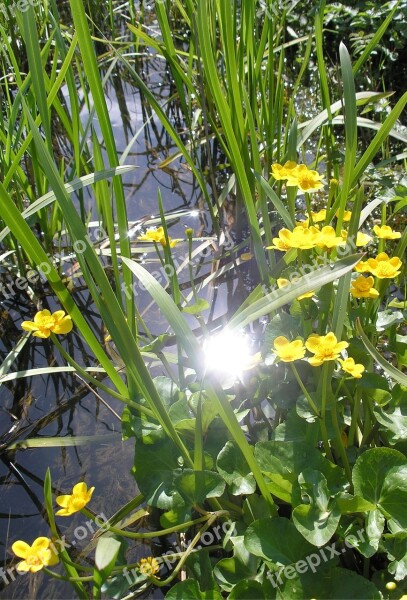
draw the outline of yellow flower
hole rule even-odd
[[[319,232],[318,228],[312,227],[308,228],[308,227],[297,226],[292,231],[285,229],[280,230],[279,234],[279,238],[273,238],[274,245],[268,248],[287,249],[292,248],[305,249],[309,249],[316,246],[316,237]]]
[[[143,558],[137,563],[140,573],[146,576],[152,576],[159,572],[160,568],[158,560],[150,556],[146,558]]]
[[[343,216],[343,222],[349,222],[351,218],[352,214],[352,212],[351,211],[345,210]],[[339,215],[339,209],[336,213],[336,217],[340,216]]]
[[[274,350],[277,355],[281,361],[286,362],[292,362],[300,359],[304,357],[306,350],[303,343],[302,339],[297,339],[291,342],[283,336],[278,336],[274,341]]]
[[[289,281],[288,279],[282,278],[278,278],[277,281],[278,288],[280,289],[290,284],[290,283],[294,283],[299,279],[297,278],[293,279],[295,280]],[[299,300],[309,298],[313,296],[315,292],[314,291],[310,291],[303,294],[302,294],[295,299]]]
[[[356,241],[356,246],[358,247],[367,245],[372,239],[372,237],[362,232],[358,232],[357,234]]]
[[[309,218],[305,219],[307,220],[300,221],[296,221],[295,224],[298,228],[300,226],[304,228],[308,228],[309,226]]]
[[[359,247],[367,245],[372,239],[372,237],[362,232],[358,232],[357,235],[355,243],[357,247]],[[342,229],[341,234],[341,235],[344,241],[346,241],[348,236],[348,232]]]
[[[370,276],[366,278],[361,276],[351,282],[352,288],[351,286],[350,292],[354,298],[376,298],[379,296],[379,292],[374,288],[374,278]]]
[[[375,235],[381,239],[387,239],[391,240],[398,239],[402,236],[400,232],[393,231],[391,227],[386,225],[381,226],[375,225],[373,228],[373,233],[374,231]]]
[[[339,183],[338,179],[334,178],[331,178],[329,182],[332,187],[335,186],[339,185]]]
[[[336,232],[332,226],[326,226],[321,229],[316,239],[316,245],[321,248],[329,249],[345,244],[345,242],[342,237],[336,236]]]
[[[46,537],[37,537],[31,546],[25,542],[20,540],[13,543],[12,550],[17,557],[25,559],[17,564],[17,571],[31,572],[34,573],[46,566],[53,566],[59,562],[58,556],[56,554],[50,546],[52,541]]]
[[[351,375],[355,378],[361,378],[365,368],[362,364],[355,363],[354,359],[350,357],[343,360],[343,359],[338,358],[338,361],[341,365],[342,370]]]
[[[308,192],[313,192],[318,190],[324,186],[322,182],[323,176],[318,173],[317,171],[308,169],[306,165],[301,164],[289,173],[287,179],[287,186],[297,186],[301,191]]]
[[[265,247],[267,248],[265,249],[276,249],[284,252],[290,249],[292,247],[287,244],[287,242],[279,238],[273,238],[273,245]],[[278,233],[280,234],[282,230]]]
[[[26,321],[22,322],[21,326],[23,330],[33,332],[33,336],[41,338],[49,338],[52,332],[56,334],[64,334],[68,333],[72,330],[73,324],[70,316],[65,314],[63,310],[56,311],[52,315],[49,310],[45,309],[44,310],[37,312],[34,318],[34,321]]]
[[[91,499],[95,487],[91,487],[88,491],[86,483],[80,482],[73,487],[72,494],[58,496],[56,499],[57,504],[63,508],[56,512],[56,515],[61,516],[69,516],[85,507]]]
[[[380,279],[389,278],[395,278],[400,274],[401,270],[402,264],[401,260],[397,257],[390,258],[385,252],[381,252],[376,258],[370,258],[366,261],[365,266],[365,270],[371,273]]]
[[[277,162],[271,166],[272,170],[272,174],[275,180],[283,180],[287,179],[288,175],[297,167],[297,163],[293,161],[287,161],[283,166]]]
[[[144,234],[138,236],[138,240],[141,241],[154,242],[161,243],[162,246],[166,246],[166,240],[163,226],[158,228],[152,227],[147,230]],[[178,242],[178,240],[174,240],[170,237],[168,237],[169,243],[170,248],[174,247]]]
[[[334,332],[329,332],[327,335],[323,336],[316,334],[311,334],[305,343],[307,349],[315,355],[309,359],[309,363],[313,366],[320,366],[323,362],[337,359],[341,351],[350,345],[346,342],[338,342]]]
[[[311,212],[311,216],[313,223],[317,223],[320,222],[325,221],[326,217],[326,209],[322,209],[317,212]]]

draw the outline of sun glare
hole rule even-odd
[[[237,378],[251,365],[253,358],[249,340],[246,335],[226,330],[216,334],[205,340],[203,345],[205,358],[206,367],[208,371],[214,371]]]

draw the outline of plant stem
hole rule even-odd
[[[290,364],[296,379],[310,406],[316,415],[316,416],[320,417],[321,416],[314,402],[305,387],[294,364],[291,362]]]

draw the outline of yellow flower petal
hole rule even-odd
[[[72,330],[73,326],[73,323],[70,316],[67,316],[57,322],[53,328],[53,332],[56,334],[64,334],[68,333]]]
[[[56,498],[56,503],[60,506],[64,508],[65,508],[68,506],[71,495],[61,495]]]
[[[19,540],[17,540],[17,541],[13,543],[12,548],[13,553],[18,557],[21,558],[26,558],[31,548],[26,542]]]
[[[37,325],[32,321],[25,321],[21,323],[21,325],[22,329],[26,331],[34,331],[37,329]]]
[[[25,560],[20,562],[19,562],[16,567],[17,572],[18,571],[25,572],[29,572],[31,568],[30,565],[29,566]]]
[[[46,537],[39,537],[34,540],[34,541],[31,548],[33,552],[34,551],[37,552],[41,550],[45,550],[49,548],[50,543],[50,539]]]
[[[87,484],[84,482],[80,482],[76,484],[75,484],[72,491],[74,495],[86,495],[87,491]]]

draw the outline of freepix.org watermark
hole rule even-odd
[[[10,14],[14,16],[17,11],[23,13],[27,11],[30,7],[35,7],[39,5],[39,0],[17,0],[16,2],[10,3],[7,8],[3,2],[1,2],[0,7],[0,12],[2,12],[5,18],[8,18]]]
[[[25,276],[16,277],[13,281],[5,282],[0,282],[0,299],[8,300],[19,293],[34,285],[40,280],[45,281],[47,276],[51,271],[51,266],[49,262],[44,262],[38,265],[36,269],[29,269]],[[86,235],[84,240],[76,240],[73,244],[72,249],[76,256],[85,252],[88,246],[92,246],[96,243],[99,243],[108,237],[107,232],[101,227],[97,227],[92,231],[92,235]],[[59,259],[61,261],[67,258],[64,254],[60,254]],[[49,252],[47,255],[52,263],[53,257]],[[72,257],[72,253],[68,256]]]
[[[285,579],[292,580],[298,575],[304,574],[310,570],[315,573],[320,565],[344,554],[348,548],[354,548],[358,546],[360,542],[365,542],[364,530],[359,530],[356,534],[345,537],[344,542],[344,548],[337,549],[335,542],[321,548],[316,552],[311,554],[291,565],[283,566],[276,572],[273,573],[269,572],[267,577],[275,589],[283,585]]]

